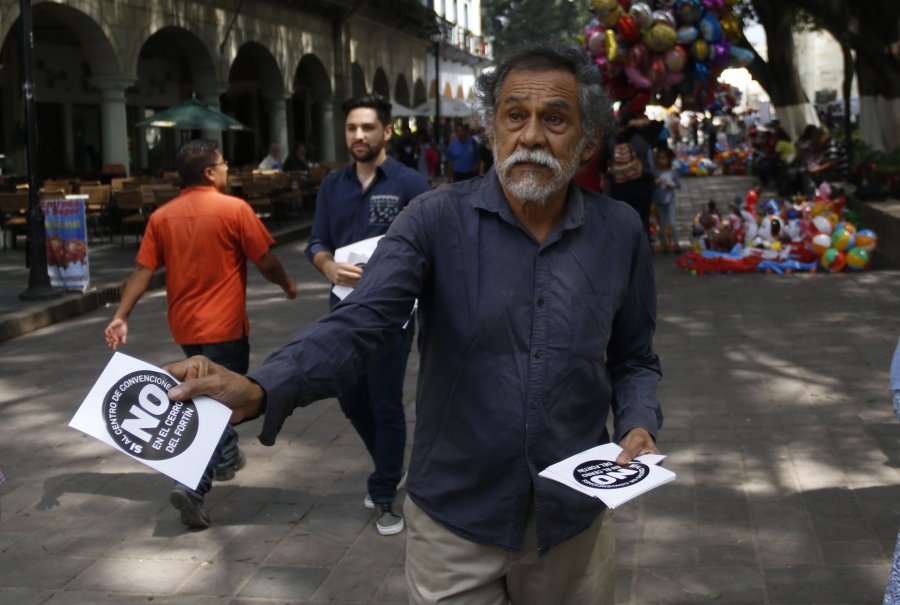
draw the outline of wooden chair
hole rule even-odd
[[[45,191],[50,190],[62,190],[66,196],[67,195],[73,193],[72,183],[67,180],[58,180],[46,179],[43,184],[43,188]]]
[[[169,202],[180,194],[180,190],[176,188],[170,188],[166,189],[154,189],[154,206],[157,208]]]
[[[110,224],[110,207],[111,185],[80,185],[78,193],[89,196],[85,202],[85,215],[89,240],[92,229],[98,231],[101,243],[103,239],[104,227]]]
[[[68,195],[64,189],[49,189],[45,187],[41,191],[39,195],[39,200],[54,200],[65,199],[66,195]]]
[[[272,186],[271,182],[264,180],[253,180],[243,181],[242,196],[253,208],[257,215],[263,218],[272,216],[273,206],[271,197],[272,191]]]
[[[124,248],[124,238],[127,227],[131,225],[138,225],[140,228],[136,235],[136,240],[138,242],[146,225],[146,217],[144,213],[145,204],[145,200],[144,196],[140,190],[124,190],[116,193],[114,200],[119,217],[121,240],[121,248]]]
[[[28,192],[19,192],[17,193],[0,193],[0,229],[2,229],[3,241],[3,248],[5,251],[8,247],[6,233],[9,232],[12,237],[12,247],[16,248],[16,238],[19,233],[27,234],[27,221],[26,214],[28,210],[29,200]]]

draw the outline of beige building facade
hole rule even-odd
[[[172,168],[174,150],[183,138],[202,135],[221,139],[224,156],[235,165],[257,164],[271,141],[279,144],[284,154],[293,141],[305,141],[317,160],[345,158],[340,106],[345,97],[375,91],[406,107],[424,103],[434,89],[432,46],[428,29],[437,17],[432,7],[417,0],[354,2],[347,0],[258,0],[239,3],[232,0],[33,0],[35,85],[39,138],[39,177],[89,173],[99,154],[103,164],[125,164],[130,172],[153,172]],[[0,165],[5,173],[24,174],[24,155],[21,29],[18,0],[0,0],[0,154],[7,156]],[[182,132],[169,129],[135,128],[134,123],[194,96],[250,126],[252,132]],[[456,85],[451,96],[469,93]]]

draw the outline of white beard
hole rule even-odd
[[[503,185],[511,194],[524,203],[534,203],[542,206],[551,195],[566,187],[579,168],[581,154],[585,147],[586,142],[582,141],[569,161],[562,163],[549,153],[539,149],[518,149],[501,163],[499,159],[496,143],[492,149],[499,179]],[[523,172],[517,181],[512,176],[512,170],[516,164],[524,162],[532,163],[544,166],[551,170],[553,175],[549,181],[542,183],[544,175],[538,172]]]

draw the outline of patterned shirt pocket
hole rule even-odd
[[[400,209],[400,200],[399,196],[389,195],[379,195],[371,197],[369,206],[370,210],[369,225],[390,225],[399,213]]]

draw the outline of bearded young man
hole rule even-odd
[[[612,410],[615,429],[612,439],[624,448],[617,462],[626,465],[635,455],[658,452],[654,440],[663,420],[656,392],[661,370],[651,345],[655,326],[655,291],[649,246],[637,213],[624,204],[584,190],[570,183],[580,164],[590,157],[611,120],[611,106],[588,56],[579,49],[538,45],[518,49],[477,80],[480,111],[497,166],[482,178],[440,188],[413,201],[394,222],[371,259],[356,291],[321,321],[306,328],[246,380],[197,357],[168,368],[185,383],[169,392],[177,401],[203,392],[229,405],[237,422],[265,413],[260,440],[270,445],[293,408],[329,396],[366,370],[402,326],[413,300],[419,298],[420,360],[415,435],[404,509],[408,530],[406,564],[411,603],[543,605],[547,603],[610,605],[613,601],[614,549],[611,513],[601,502],[537,475],[544,468],[570,455],[610,441],[605,421]]]
[[[384,234],[398,214],[415,197],[431,189],[420,173],[387,156],[385,145],[392,137],[391,104],[377,94],[347,100],[344,104],[346,144],[354,160],[348,167],[328,175],[320,186],[311,234],[305,253],[317,269],[334,285],[356,287],[363,270],[352,263],[335,263],[334,253],[337,248]],[[403,531],[404,521],[400,511],[394,509],[398,484],[400,484],[406,443],[406,424],[403,403],[403,385],[408,357],[414,333],[414,321],[392,338],[386,350],[369,370],[338,397],[341,408],[363,441],[374,463],[374,471],[368,478],[366,495],[362,502],[366,508],[377,509],[376,528],[381,535],[392,535]],[[340,301],[333,293],[330,302],[332,307]]]

